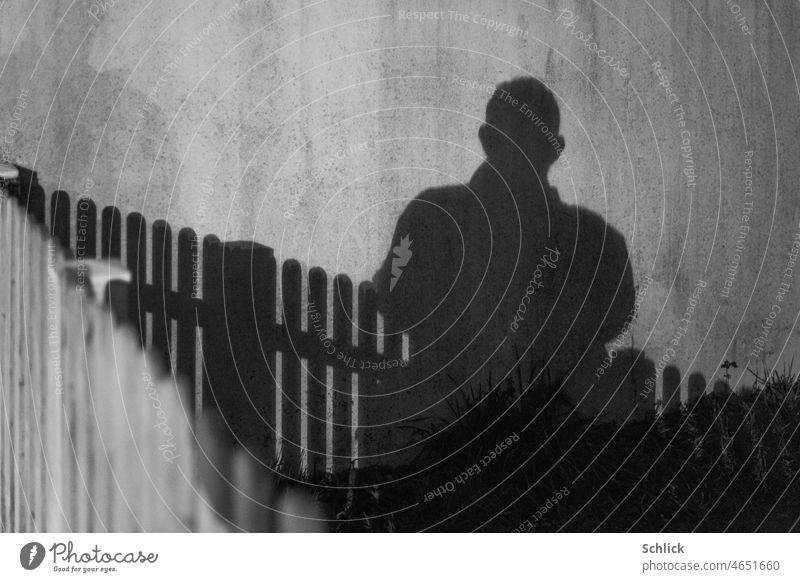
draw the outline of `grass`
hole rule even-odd
[[[430,437],[417,461],[403,468],[371,468],[339,476],[329,475],[313,480],[318,500],[337,518],[335,531],[510,531],[535,514],[558,491],[567,486],[571,493],[550,506],[533,524],[533,531],[743,531],[795,531],[800,513],[800,379],[789,368],[769,375],[753,372],[754,386],[740,395],[729,391],[724,384],[675,410],[622,426],[610,424],[594,425],[570,415],[570,403],[560,396],[558,382],[540,381],[525,390],[532,380],[518,375],[491,391],[488,385],[478,386],[450,404],[454,422],[436,418],[415,430],[417,438]],[[481,459],[515,432],[520,438],[482,465]],[[455,480],[476,463],[481,473]],[[441,487],[439,496],[429,493]]]

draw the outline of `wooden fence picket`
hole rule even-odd
[[[23,321],[20,315],[22,311],[21,269],[22,246],[26,223],[17,220],[12,223],[12,241],[9,249],[12,259],[10,275],[11,279],[11,301],[10,312],[15,315],[11,320],[11,343],[9,347],[12,353],[10,368],[11,376],[8,392],[11,414],[9,415],[11,438],[12,465],[11,476],[13,480],[13,486],[11,490],[10,502],[12,507],[11,523],[12,531],[24,531],[21,521],[23,502],[21,492],[22,485],[20,477],[20,468],[24,460],[21,456],[21,428],[22,412],[20,402],[20,396],[22,388],[22,380],[21,376],[22,366]]]
[[[8,399],[11,382],[10,370],[12,353],[11,314],[11,294],[12,258],[10,250],[12,246],[12,224],[13,216],[10,210],[11,203],[7,200],[0,200],[0,248],[5,249],[0,255],[0,271],[6,275],[0,278],[0,391],[0,451],[0,532],[12,531],[10,519],[10,488],[13,481],[11,474],[12,451],[11,446],[11,434],[9,430],[9,420],[12,409]]]

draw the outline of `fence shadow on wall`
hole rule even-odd
[[[113,205],[100,209],[88,198],[73,199],[64,191],[53,192],[46,214],[46,196],[32,171],[20,169],[20,201],[34,220],[44,223],[75,262],[97,258],[119,260],[132,274],[125,317],[137,329],[140,343],[159,359],[165,370],[186,378],[194,388],[187,406],[198,420],[206,407],[219,410],[229,426],[231,443],[239,442],[264,463],[280,460],[286,469],[333,473],[350,468],[354,460],[381,449],[369,436],[370,403],[369,392],[379,373],[363,363],[385,362],[397,368],[403,357],[402,337],[378,335],[378,313],[374,290],[368,281],[355,287],[345,274],[329,278],[322,268],[310,268],[305,283],[306,301],[301,263],[288,259],[279,268],[272,248],[248,241],[225,243],[211,234],[200,239],[189,227],[175,232],[164,219],[150,223],[136,211],[123,216]]]
[[[201,240],[192,229],[184,228],[176,234],[164,219],[150,223],[136,211],[124,217],[113,205],[99,210],[91,199],[81,198],[73,202],[65,191],[55,191],[49,199],[48,229],[74,259],[108,258],[120,260],[131,272],[127,319],[138,328],[140,343],[157,355],[165,369],[188,379],[195,388],[189,406],[199,419],[204,407],[219,408],[232,430],[232,436],[264,461],[274,461],[278,454],[287,467],[304,467],[312,472],[349,469],[354,458],[374,455],[380,465],[381,444],[372,441],[369,434],[370,406],[381,399],[368,397],[377,374],[356,364],[360,362],[401,362],[405,356],[401,336],[379,334],[376,296],[370,282],[362,282],[356,289],[346,274],[329,278],[322,268],[310,268],[305,282],[308,301],[303,301],[303,267],[295,260],[284,261],[279,272],[273,249],[250,241],[224,243],[211,234]],[[661,409],[692,401],[706,390],[706,379],[697,372],[685,378],[672,364],[663,370],[663,393],[641,395],[651,409],[657,399],[663,402]],[[20,200],[34,220],[45,223],[46,196],[34,172],[20,167]],[[639,373],[654,374],[653,363],[642,354],[635,358]]]

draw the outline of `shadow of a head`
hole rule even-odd
[[[519,77],[498,85],[487,105],[485,123],[480,127],[479,137],[488,162],[513,181],[533,175],[546,182],[547,170],[559,157],[565,146],[565,139],[559,134],[560,124],[560,115],[557,102],[551,91],[540,81],[531,77]]]

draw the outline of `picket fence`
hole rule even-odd
[[[194,529],[198,499],[193,481],[193,442],[189,417],[182,399],[188,391],[160,372],[140,349],[134,333],[112,320],[111,314],[89,298],[75,278],[75,271],[65,268],[65,253],[42,227],[27,219],[25,211],[12,200],[3,198],[0,202],[0,422],[0,531],[184,531]]]
[[[140,213],[129,213],[124,221],[117,207],[104,207],[99,213],[93,201],[81,197],[72,208],[66,192],[55,192],[50,201],[49,229],[76,261],[97,257],[120,259],[131,272],[128,319],[138,328],[140,345],[158,354],[163,367],[177,379],[186,379],[191,387],[187,405],[197,420],[208,405],[220,408],[244,426],[242,440],[266,440],[270,458],[280,459],[284,470],[314,473],[347,471],[355,467],[385,463],[383,433],[371,430],[384,419],[375,388],[386,367],[408,366],[408,336],[383,334],[374,288],[367,281],[355,288],[348,277],[340,274],[330,279],[321,267],[304,272],[297,260],[284,261],[279,270],[273,249],[247,241],[222,242],[213,234],[200,239],[192,229],[182,228],[175,237],[169,224],[161,219],[149,225]],[[43,218],[42,207],[35,211]]]

